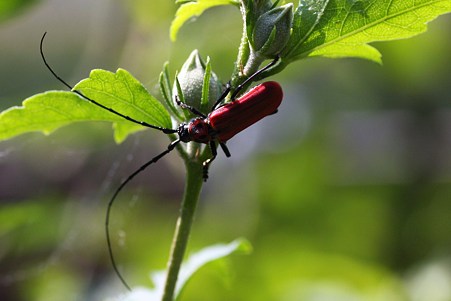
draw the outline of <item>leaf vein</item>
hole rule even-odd
[[[391,0],[387,8],[385,16],[367,24],[367,25],[346,34],[342,34],[342,30],[345,22],[341,22],[340,33],[339,37],[329,41],[325,43],[300,53],[297,56],[301,57],[306,56],[310,53],[314,52],[327,47],[331,45],[339,42],[355,35],[366,31],[373,27],[377,26],[384,23],[387,24],[387,20],[394,19],[405,14],[419,10],[422,8],[427,7],[431,5],[443,2],[443,0],[440,0],[423,3],[417,6],[413,5],[407,8],[393,14],[389,14],[390,6],[393,5],[393,0]],[[381,38],[375,38],[372,40],[366,41],[358,44],[364,44],[376,41]],[[370,37],[375,35],[365,34]],[[389,25],[392,23],[388,23]]]

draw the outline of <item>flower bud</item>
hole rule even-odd
[[[209,109],[219,97],[221,92],[221,84],[216,75],[212,71],[210,77],[209,86],[208,103],[201,103],[202,97],[202,93],[206,71],[206,65],[199,55],[198,51],[194,50],[190,55],[183,65],[179,73],[178,73],[176,81],[173,86],[173,96],[178,95],[179,100],[183,100],[186,104],[195,108],[206,114],[207,114]],[[178,80],[183,97],[181,99],[177,85],[177,80]],[[191,116],[185,109],[184,111],[186,116]],[[175,102],[175,96],[174,98],[174,104]]]
[[[253,49],[257,54],[268,58],[272,58],[281,52],[287,43],[290,37],[293,15],[293,4],[290,3],[279,7],[276,7],[266,12],[259,17],[256,22],[251,40]]]

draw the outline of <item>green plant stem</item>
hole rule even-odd
[[[173,301],[175,293],[176,285],[180,269],[186,249],[194,216],[199,198],[203,182],[202,173],[202,163],[190,161],[186,163],[187,176],[183,200],[180,213],[175,230],[174,237],[170,253],[170,258],[168,262],[167,275],[162,301]]]

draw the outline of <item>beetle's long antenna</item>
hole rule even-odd
[[[146,169],[150,165],[157,162],[160,159],[169,153],[174,149],[177,144],[181,142],[181,140],[177,139],[170,144],[165,151],[153,158],[149,161],[143,165],[130,175],[127,178],[116,190],[113,195],[108,204],[106,215],[105,224],[105,229],[110,260],[112,264],[114,270],[120,280],[127,289],[131,291],[131,289],[119,271],[119,270],[115,261],[113,252],[112,247],[109,228],[109,224],[111,209],[114,202],[117,196],[122,189],[137,175]]]
[[[231,97],[232,101],[236,99],[237,96],[245,86],[255,79],[256,77],[276,64],[279,60],[280,58],[278,55],[276,58],[267,65],[261,69],[257,71],[248,78],[241,84],[237,86]],[[229,93],[231,89],[230,81],[226,84],[226,88],[219,98],[217,100],[213,106],[212,111],[216,109],[218,105],[222,102]]]
[[[41,38],[40,47],[40,53],[42,58],[45,65],[55,78],[67,87],[72,91],[93,104],[106,110],[127,120],[140,125],[162,131],[163,133],[168,134],[176,133],[178,131],[175,129],[170,129],[149,124],[143,121],[139,121],[123,114],[118,112],[111,108],[107,107],[92,99],[88,97],[79,91],[72,89],[74,88],[65,81],[58,75],[56,73],[51,67],[48,63],[44,55],[43,49],[43,45],[44,39],[47,33],[46,31]]]
[[[231,97],[231,98],[233,101],[236,97],[246,85],[252,81],[259,75],[273,66],[279,61],[280,57],[278,55],[276,58],[267,65],[254,73],[242,83],[239,85],[237,87],[233,93]]]

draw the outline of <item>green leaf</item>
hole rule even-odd
[[[82,92],[87,96],[95,100],[105,106],[132,118],[138,121],[143,121],[156,126],[171,128],[171,121],[170,116],[166,109],[156,98],[149,94],[143,85],[127,71],[123,69],[118,69],[116,73],[98,69],[92,71],[89,78],[82,80],[73,88]],[[126,123],[115,123],[115,139],[122,141],[128,134],[144,128],[136,124],[130,122]]]
[[[238,5],[238,2],[235,0],[198,0],[196,1],[190,1],[188,2],[184,1],[180,1],[183,3],[178,9],[175,17],[171,24],[170,31],[170,37],[172,41],[176,40],[178,32],[185,22],[186,23],[189,19],[200,16],[204,11],[208,9],[216,6],[227,5]]]
[[[286,49],[290,52],[287,54],[283,54],[282,57],[290,57],[290,54],[303,47],[301,46],[305,41],[315,29],[322,17],[329,0],[319,0],[314,2],[308,1],[300,1],[300,2],[294,14],[292,28],[293,26],[293,30]]]
[[[292,37],[282,56],[287,62],[307,57],[321,56],[328,57],[358,57],[367,59],[377,62],[381,62],[381,53],[367,43],[378,41],[384,41],[407,38],[424,32],[427,28],[427,23],[440,15],[451,11],[451,0],[331,0],[301,0],[298,8],[295,13]]]
[[[104,109],[96,106],[72,92],[66,91],[50,91],[35,95],[25,100],[22,107],[14,107],[0,113],[0,140],[5,140],[24,133],[38,131],[48,134],[61,127],[75,122],[88,121],[107,121],[113,123],[115,131],[115,139],[118,143],[122,141],[131,133],[144,129],[145,127],[133,123]],[[116,73],[100,70],[94,70],[89,77],[78,84],[74,87],[89,97],[106,106],[135,119],[159,126],[170,127],[171,123],[170,117],[165,108],[153,97],[149,94],[141,84],[126,71],[119,69]]]
[[[100,120],[111,121],[119,121],[118,117],[95,106],[84,100],[74,93],[66,91],[51,91],[35,95],[25,100],[22,107],[13,107],[5,111],[0,114],[0,140],[5,140],[24,133],[38,131],[49,134],[58,128],[78,121]]]
[[[187,283],[197,271],[207,264],[214,261],[219,260],[234,254],[248,254],[251,252],[252,248],[248,241],[243,239],[238,239],[228,244],[218,244],[207,247],[193,254],[182,264],[179,275],[175,295],[176,300],[180,293]],[[160,301],[163,293],[166,277],[166,270],[152,273],[152,280],[155,285],[154,289],[140,288],[135,288],[129,293],[124,296],[121,296],[120,300],[129,301]]]
[[[179,274],[178,281],[175,294],[176,298],[190,279],[198,270],[204,266],[209,263],[229,256],[235,254],[248,254],[251,252],[252,248],[250,244],[247,240],[242,239],[238,239],[228,244],[219,244],[207,247],[193,254],[183,263]],[[155,274],[153,280],[156,280],[157,276]]]

